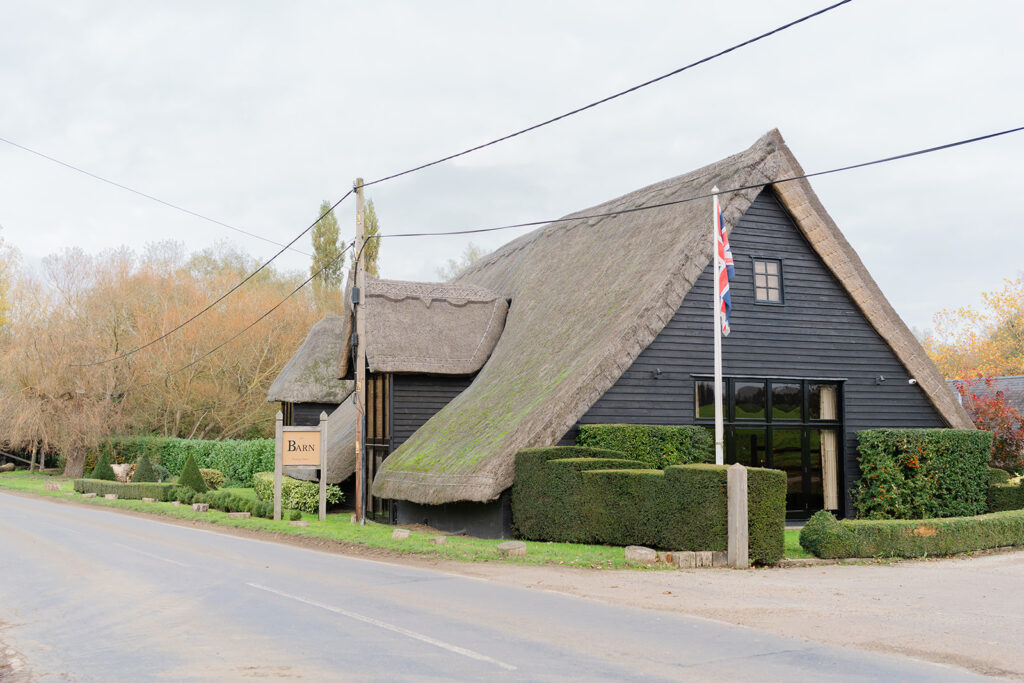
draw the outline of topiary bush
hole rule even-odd
[[[934,429],[873,429],[858,432],[858,457],[862,476],[851,494],[859,517],[870,519],[914,519],[976,515],[987,511],[986,489],[989,479],[988,462],[992,438],[992,433],[972,430]]]
[[[301,512],[297,510],[291,510],[289,516],[289,521],[297,521],[301,520],[302,516]]]
[[[221,488],[225,482],[225,475],[218,470],[210,468],[200,468],[199,471],[206,485],[208,490],[215,490]]]
[[[158,464],[152,464],[153,469],[159,482],[167,482],[171,480],[172,476],[169,470]]]
[[[821,558],[876,557],[919,557],[969,552],[999,547],[1024,545],[1024,509],[973,516],[916,520],[836,520],[830,513],[820,512],[813,516],[801,532],[800,541],[802,547]]]
[[[296,480],[290,477],[282,476],[282,507],[309,513],[317,513],[319,509],[319,483]],[[274,476],[272,472],[254,474],[253,481],[253,487],[258,499],[266,502],[272,506],[273,502],[273,488]],[[326,486],[327,504],[336,504],[345,500],[341,490],[337,485],[330,484]]]
[[[138,462],[131,480],[132,483],[157,482],[158,478],[157,474],[152,464],[147,456],[144,455]]]
[[[583,516],[582,470],[612,468],[644,468],[644,463],[627,459],[617,451],[584,447],[551,447],[521,450],[516,456],[516,466],[511,498],[514,531],[520,536],[527,539],[582,543],[591,540]]]
[[[110,461],[106,453],[102,453],[97,463],[90,476],[91,479],[110,481],[116,481],[116,477],[111,465]]]
[[[178,479],[179,486],[187,487],[198,493],[205,493],[208,489],[193,456],[189,455],[186,459]]]
[[[702,427],[619,424],[597,424],[593,425],[580,425],[577,442],[581,446],[619,451],[628,459],[639,460],[649,468],[662,469],[672,465],[714,462],[714,447],[713,438],[708,430]]]

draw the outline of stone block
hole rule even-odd
[[[61,487],[60,483],[54,482],[46,482],[45,485],[45,491],[60,491]]]
[[[675,551],[673,555],[675,565],[681,568],[694,568],[697,566],[695,553],[691,551]]]
[[[151,503],[156,502],[156,498],[146,497],[145,497],[141,499],[143,502],[147,502]]]
[[[298,520],[296,521],[290,521],[290,526],[299,527],[309,527],[309,521],[305,520]]]
[[[104,498],[108,500],[117,500],[118,498],[118,494],[109,493],[104,495]]]
[[[656,562],[658,557],[657,552],[653,549],[641,546],[627,546],[624,551],[625,553],[625,560],[628,562],[643,564],[651,564]]]
[[[728,554],[726,551],[712,551],[712,567],[721,567],[726,566],[727,562]]]
[[[406,539],[410,537],[411,533],[409,529],[395,528],[392,534],[392,539]]]
[[[209,512],[209,504],[205,503],[194,503],[192,506],[192,510],[196,512]]]
[[[228,513],[228,517],[234,519],[247,519],[251,518],[251,512],[232,512]]]
[[[11,472],[15,470],[15,464],[8,462],[0,466],[0,472]]]
[[[93,492],[91,493],[83,493],[82,497],[85,498],[96,498],[97,494]]]
[[[694,555],[695,562],[694,566],[698,568],[707,567],[712,567],[713,555],[711,551],[696,551]]]
[[[437,545],[445,545],[446,543],[447,537],[443,536],[439,536],[437,537],[431,537],[429,540],[430,543]]]
[[[180,506],[181,504],[181,502],[176,500],[171,502],[172,506]]]
[[[527,553],[527,547],[525,542],[519,541],[507,541],[496,546],[496,549],[499,554],[503,556],[512,557],[525,556]]]

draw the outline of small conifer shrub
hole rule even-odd
[[[179,486],[187,487],[199,493],[205,493],[208,489],[192,454],[190,452],[186,459],[181,473],[178,480]]]
[[[136,468],[131,480],[132,483],[157,482],[158,478],[152,464],[147,456],[143,455],[137,464]]]
[[[92,473],[90,478],[111,481],[115,481],[116,477],[110,463],[109,458],[106,452],[101,454],[101,455]]]

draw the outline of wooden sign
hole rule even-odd
[[[287,466],[297,465],[316,466],[321,466],[321,432],[306,429],[301,431],[284,428],[282,432],[282,465]]]

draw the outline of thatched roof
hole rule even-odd
[[[505,297],[479,286],[454,283],[430,283],[375,279],[367,277],[363,297],[363,310],[366,316],[365,341],[368,366],[371,372],[463,375],[475,373],[484,364],[502,333],[508,308]],[[349,359],[342,359],[341,376],[349,372]]]
[[[712,188],[756,187],[722,196],[723,214],[730,231],[767,183],[804,173],[777,131],[771,131],[747,150],[688,174],[673,178],[567,217],[508,243],[469,269],[457,283],[479,285],[511,299],[512,303],[501,338],[472,384],[423,426],[385,461],[374,482],[373,495],[427,504],[493,500],[513,482],[514,455],[519,449],[554,444],[614,383],[670,320],[712,257],[708,232],[710,200],[689,202],[601,218],[573,217],[659,204],[709,193]],[[805,180],[775,184],[776,192],[808,240],[880,334],[887,341],[938,410],[953,427],[972,428],[972,424],[913,335],[897,315]]]
[[[327,422],[326,456],[327,462],[327,483],[339,483],[355,472],[355,446],[356,408],[353,400],[345,400],[330,415]],[[288,466],[283,468],[283,473],[297,479],[316,481],[316,467],[298,466]]]
[[[269,389],[267,398],[268,402],[312,403],[340,403],[352,390],[351,385],[338,377],[337,371],[339,359],[347,354],[349,343],[348,318],[341,316],[328,316],[314,325],[295,354],[284,367]]]

